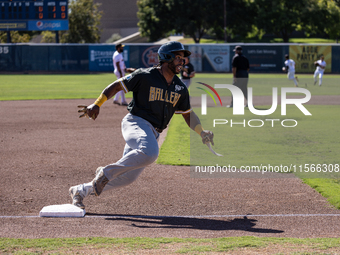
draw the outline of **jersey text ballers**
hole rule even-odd
[[[176,105],[181,95],[181,94],[174,92],[173,91],[168,94],[168,90],[165,90],[165,94],[163,89],[155,87],[150,87],[149,100],[149,102],[154,101],[164,101],[173,104],[173,108]]]

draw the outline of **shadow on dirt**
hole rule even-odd
[[[248,219],[248,217],[238,218],[231,220],[221,220],[200,218],[188,217],[157,216],[131,215],[126,215],[94,214],[88,213],[87,216],[94,216],[103,217],[110,221],[123,221],[130,222],[132,226],[139,228],[153,229],[160,228],[186,229],[207,230],[217,231],[234,230],[239,230],[251,232],[262,233],[283,233],[284,231],[280,230],[260,228],[255,228],[257,220],[253,219]]]

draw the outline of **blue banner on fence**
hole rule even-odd
[[[97,45],[95,46],[89,46],[89,70],[98,72],[96,71],[102,72],[109,71],[113,72],[113,64],[112,57],[115,51],[115,47],[113,44],[112,46],[106,45]]]
[[[89,71],[100,72],[112,72],[114,71],[112,58],[115,51],[116,51],[115,46],[116,45],[95,45],[91,46],[90,44],[89,49]],[[129,46],[125,46],[124,49],[123,56],[126,67],[130,67],[129,62]]]
[[[289,53],[289,48],[285,46],[276,46],[266,45],[264,46],[242,46],[243,50],[243,54],[248,58],[250,65],[250,72],[280,72],[284,64],[285,60],[284,55]],[[232,55],[231,58],[232,61]]]

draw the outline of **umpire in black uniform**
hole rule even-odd
[[[247,91],[248,81],[249,75],[248,77],[249,67],[249,62],[247,58],[242,54],[242,47],[240,46],[236,46],[234,50],[235,54],[232,60],[233,85],[234,85],[241,89],[247,101]],[[231,101],[230,107],[233,107],[233,97]],[[246,106],[247,107],[248,105],[248,101]]]

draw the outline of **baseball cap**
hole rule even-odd
[[[120,43],[115,46],[116,50],[120,47],[123,47],[126,46]]]
[[[287,54],[285,54],[285,58],[289,58],[289,55]]]
[[[236,46],[234,50],[232,51],[241,50],[242,50],[242,47],[240,46]]]

